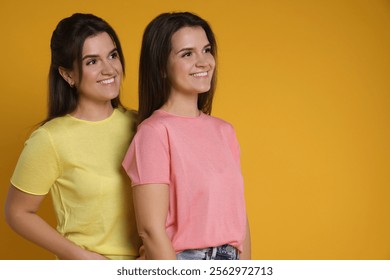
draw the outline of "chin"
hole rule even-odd
[[[200,94],[208,92],[210,89],[210,87],[205,88],[199,89],[198,93]]]

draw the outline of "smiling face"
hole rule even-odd
[[[183,95],[204,93],[210,90],[211,82],[215,66],[215,60],[211,52],[211,47],[205,32],[202,27],[183,27],[173,34],[171,41],[172,48],[168,58],[167,69],[167,77],[169,80],[171,86],[170,93],[170,97],[179,94]]]
[[[82,79],[79,78],[79,70],[76,62],[73,70],[69,72],[70,84],[74,84],[79,94],[79,107],[90,107],[90,105],[99,104],[110,104],[111,100],[115,98],[119,95],[120,87],[123,74],[123,68],[115,44],[109,35],[105,32],[87,38],[84,43],[82,53],[82,59],[81,63],[82,71]]]

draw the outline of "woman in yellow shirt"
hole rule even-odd
[[[51,40],[51,63],[49,73],[49,104],[48,117],[26,142],[11,179],[11,183],[5,207],[6,219],[12,229],[25,238],[53,253],[60,259],[136,259],[140,244],[134,217],[129,179],[121,167],[123,156],[133,136],[130,128],[135,122],[133,114],[122,107],[119,94],[124,71],[124,57],[119,39],[112,27],[102,19],[90,14],[75,14],[60,21],[53,33]],[[51,191],[57,222],[56,230],[49,225],[36,213],[44,198]]]

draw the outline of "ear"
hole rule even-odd
[[[59,73],[66,82],[73,88],[75,86],[75,82],[73,78],[72,77],[72,71],[63,67],[60,66],[58,69]]]

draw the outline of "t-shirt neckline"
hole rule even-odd
[[[81,119],[80,119],[69,114],[65,115],[68,117],[76,121],[77,121],[89,124],[101,124],[110,121],[114,116],[116,114],[117,108],[114,108],[113,113],[112,111],[111,115],[104,119],[97,121],[92,121]]]
[[[155,112],[163,114],[168,115],[179,118],[188,119],[194,119],[194,120],[202,118],[204,115],[205,114],[201,111],[198,111],[201,113],[197,116],[187,116],[179,115],[169,112],[166,111],[162,109],[157,109]]]

